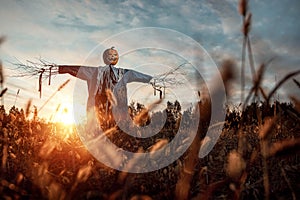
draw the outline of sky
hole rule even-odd
[[[4,87],[9,88],[2,101],[7,109],[14,105],[23,109],[30,98],[38,109],[48,102],[40,111],[40,115],[46,119],[52,118],[67,118],[67,113],[73,113],[73,104],[76,100],[76,112],[84,112],[87,95],[86,83],[68,75],[57,75],[52,78],[52,85],[47,85],[47,80],[43,80],[43,96],[39,99],[38,86],[38,77],[15,77],[11,75],[21,73],[12,63],[31,61],[37,61],[41,58],[52,63],[73,65],[80,64],[91,66],[103,66],[102,51],[114,45],[118,50],[121,56],[119,65],[124,68],[134,69],[152,75],[162,74],[185,62],[195,59],[198,68],[203,69],[204,76],[213,77],[215,71],[212,66],[219,66],[223,59],[230,58],[236,60],[238,76],[240,68],[243,36],[241,32],[242,20],[237,8],[238,0],[217,0],[183,1],[175,0],[149,1],[127,0],[92,1],[88,0],[74,1],[69,0],[49,1],[0,0],[0,36],[5,36],[6,40],[0,47],[0,58],[4,67],[5,78]],[[282,79],[287,73],[300,69],[300,23],[299,18],[300,2],[296,0],[283,1],[279,0],[249,0],[249,7],[252,17],[252,23],[250,35],[256,69],[262,63],[273,59],[267,68],[263,83],[264,90],[270,91],[278,81]],[[197,76],[193,76],[193,66],[185,66],[179,73],[176,78],[183,81],[184,85],[172,86],[166,89],[166,100],[178,98],[182,104],[187,104],[197,98]],[[130,100],[138,101],[147,104],[147,99],[155,100],[150,85],[134,84],[129,89]],[[282,101],[289,101],[288,96],[294,95],[300,98],[300,89],[290,80],[276,93],[276,98]],[[240,78],[232,86],[232,95],[227,101],[238,104],[240,99]],[[247,92],[251,86],[251,74],[248,64],[246,70]],[[56,92],[60,85],[71,77],[71,81],[60,91]],[[80,100],[74,99],[74,95],[80,96]],[[192,46],[196,43],[201,46],[200,51],[198,46]],[[296,80],[300,81],[300,77],[296,76]],[[177,56],[181,53],[184,57]]]

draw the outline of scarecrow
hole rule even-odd
[[[87,102],[87,122],[92,123],[93,127],[96,123],[101,126],[102,130],[105,130],[112,127],[116,124],[112,114],[112,111],[115,106],[122,111],[113,116],[120,121],[125,113],[128,113],[127,93],[126,84],[132,82],[150,83],[154,90],[154,96],[158,91],[161,100],[165,94],[165,87],[174,87],[179,84],[183,84],[176,76],[181,73],[177,71],[183,66],[190,63],[184,63],[169,71],[155,76],[144,74],[133,70],[116,67],[119,57],[117,50],[112,47],[110,49],[106,49],[103,54],[103,59],[105,66],[94,67],[70,65],[58,65],[54,63],[50,63],[39,58],[39,62],[27,61],[27,65],[21,62],[12,64],[17,67],[18,73],[17,75],[13,75],[12,77],[39,76],[39,87],[40,99],[42,95],[42,79],[49,78],[48,86],[51,84],[51,76],[59,74],[63,74],[67,73],[78,78],[86,81],[87,83],[89,96]],[[62,86],[56,91],[56,92],[61,90]],[[68,84],[68,80],[67,82],[62,85]],[[49,98],[52,98],[55,93]],[[50,99],[45,102],[48,103]]]
[[[88,122],[92,122],[94,117],[94,113],[96,113],[100,124],[101,128],[106,129],[111,127],[115,125],[112,113],[112,104],[119,104],[123,106],[127,107],[127,95],[126,84],[132,82],[136,82],[149,83],[153,77],[133,70],[120,68],[116,67],[117,62],[118,64],[119,56],[117,50],[113,47],[105,50],[103,54],[103,60],[106,65],[97,67],[78,66],[62,65],[57,65],[59,74],[68,73],[78,78],[86,81],[88,86],[88,92],[89,94],[87,102],[87,110]]]

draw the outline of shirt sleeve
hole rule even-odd
[[[149,83],[150,81],[153,77],[149,75],[141,73],[142,72],[138,72],[133,70],[125,70],[125,73],[123,77],[124,81],[124,83],[136,82]]]
[[[83,80],[88,80],[92,78],[98,71],[98,67],[93,67],[81,66],[59,65],[58,68],[59,75],[60,74],[68,73],[73,76]]]

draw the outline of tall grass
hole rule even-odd
[[[209,127],[211,116],[211,99],[216,97],[220,88],[218,84],[209,96],[205,90],[199,92],[201,100],[198,104],[201,115],[197,134],[188,150],[170,165],[152,172],[139,174],[121,172],[110,168],[97,161],[87,150],[81,141],[75,127],[66,127],[58,123],[48,122],[38,118],[38,109],[34,109],[34,117],[29,117],[32,113],[32,101],[28,100],[25,110],[12,107],[7,113],[3,105],[0,108],[0,155],[1,159],[0,194],[5,199],[161,199],[272,199],[277,198],[298,199],[299,179],[300,125],[299,121],[300,115],[299,100],[291,96],[295,105],[281,102],[271,102],[273,94],[286,82],[300,73],[299,70],[286,75],[269,93],[265,92],[262,85],[268,62],[261,64],[256,71],[249,33],[250,33],[251,17],[247,0],[240,0],[238,8],[243,20],[243,33],[241,79],[241,90],[244,94],[244,71],[247,51],[253,80],[251,89],[245,100],[242,96],[243,110],[233,109],[225,111],[226,118],[223,127],[218,127],[223,121],[214,122],[215,127]],[[122,149],[134,152],[147,152],[152,153],[162,148],[165,154],[172,154],[184,147],[189,139],[189,134],[185,133],[177,133],[179,125],[186,131],[191,124],[189,120],[181,121],[186,115],[191,118],[193,110],[180,111],[180,104],[168,102],[165,110],[167,117],[165,124],[157,135],[147,138],[135,138],[114,127],[105,133],[109,140]],[[129,106],[130,113],[136,124],[143,127],[150,118],[150,110],[162,101],[154,103],[147,108],[139,104]],[[234,60],[227,60],[222,63],[221,72],[226,91],[230,86],[230,81],[236,77]],[[222,132],[215,146],[209,154],[203,158],[199,160],[199,150],[210,144],[212,138],[204,136],[208,129],[217,132]],[[178,134],[182,137],[175,149],[166,149],[165,147]],[[116,104],[113,94],[108,90],[109,101]],[[152,113],[152,120],[161,116],[162,112]],[[256,101],[259,95],[263,96],[264,102]],[[69,82],[65,82],[56,91],[60,90]],[[294,79],[294,83],[299,86],[299,82]],[[4,40],[0,37],[0,44]],[[1,95],[5,95],[2,89]]]

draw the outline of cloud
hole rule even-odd
[[[203,46],[217,64],[221,62],[225,57],[234,57],[240,67],[241,47],[242,49],[241,18],[237,11],[237,0],[232,0],[182,1],[178,0],[172,1],[139,1],[135,0],[113,1],[72,1],[72,3],[65,1],[33,1],[29,2],[21,1],[11,1],[5,0],[0,6],[0,19],[1,35],[7,35],[7,40],[1,47],[1,58],[7,66],[7,60],[11,61],[14,56],[23,61],[27,59],[32,60],[40,56],[49,61],[61,64],[88,64],[94,66],[101,65],[101,48],[107,48],[107,46],[97,46],[102,42],[115,35],[135,28],[152,27],[160,27],[178,31],[190,37]],[[268,0],[270,1],[249,1],[249,7],[253,15],[253,22],[251,32],[251,37],[255,58],[257,65],[274,56],[277,57],[267,70],[264,84],[268,89],[273,86],[274,75],[277,74],[279,79],[286,73],[299,68],[300,40],[300,21],[298,20],[300,4],[297,0],[291,0],[287,3]],[[177,65],[181,60],[176,63],[174,58],[165,54],[156,54],[152,52],[152,54],[143,54],[144,58],[139,60],[135,57],[127,57],[123,67],[141,65],[145,62],[163,63],[167,65]],[[181,50],[184,55],[203,56],[196,53],[189,43],[183,40],[169,40],[158,34],[151,45],[158,46],[163,43],[171,49]],[[132,48],[138,43],[150,46],[139,34],[133,34],[131,38],[115,41],[114,45],[123,53],[128,49]],[[51,94],[68,76],[57,76],[51,87],[45,87],[45,99],[47,93]],[[33,91],[25,94],[29,97],[40,103],[44,101],[37,98],[37,82],[31,80],[32,87],[28,85],[28,90]],[[280,90],[285,93],[296,91],[293,84],[289,82]],[[197,59],[199,64],[209,73],[207,63],[200,63],[201,59]],[[89,54],[93,57],[87,62],[84,61]],[[9,85],[12,91],[16,90],[15,86]],[[13,80],[7,80],[13,83],[20,83]],[[11,101],[15,101],[11,92]],[[71,92],[67,92],[68,96],[73,91],[69,88]],[[25,84],[29,80],[23,79]],[[237,84],[237,95],[239,89]],[[250,74],[248,80],[250,84]]]
[[[236,7],[236,1],[234,5],[232,2],[233,1],[226,1],[208,0],[209,4],[208,5],[214,10],[217,15],[219,15],[219,19],[221,22],[224,34],[228,36],[233,37],[238,34],[240,34],[239,32],[240,28],[238,27],[241,23],[241,17],[238,15]]]

